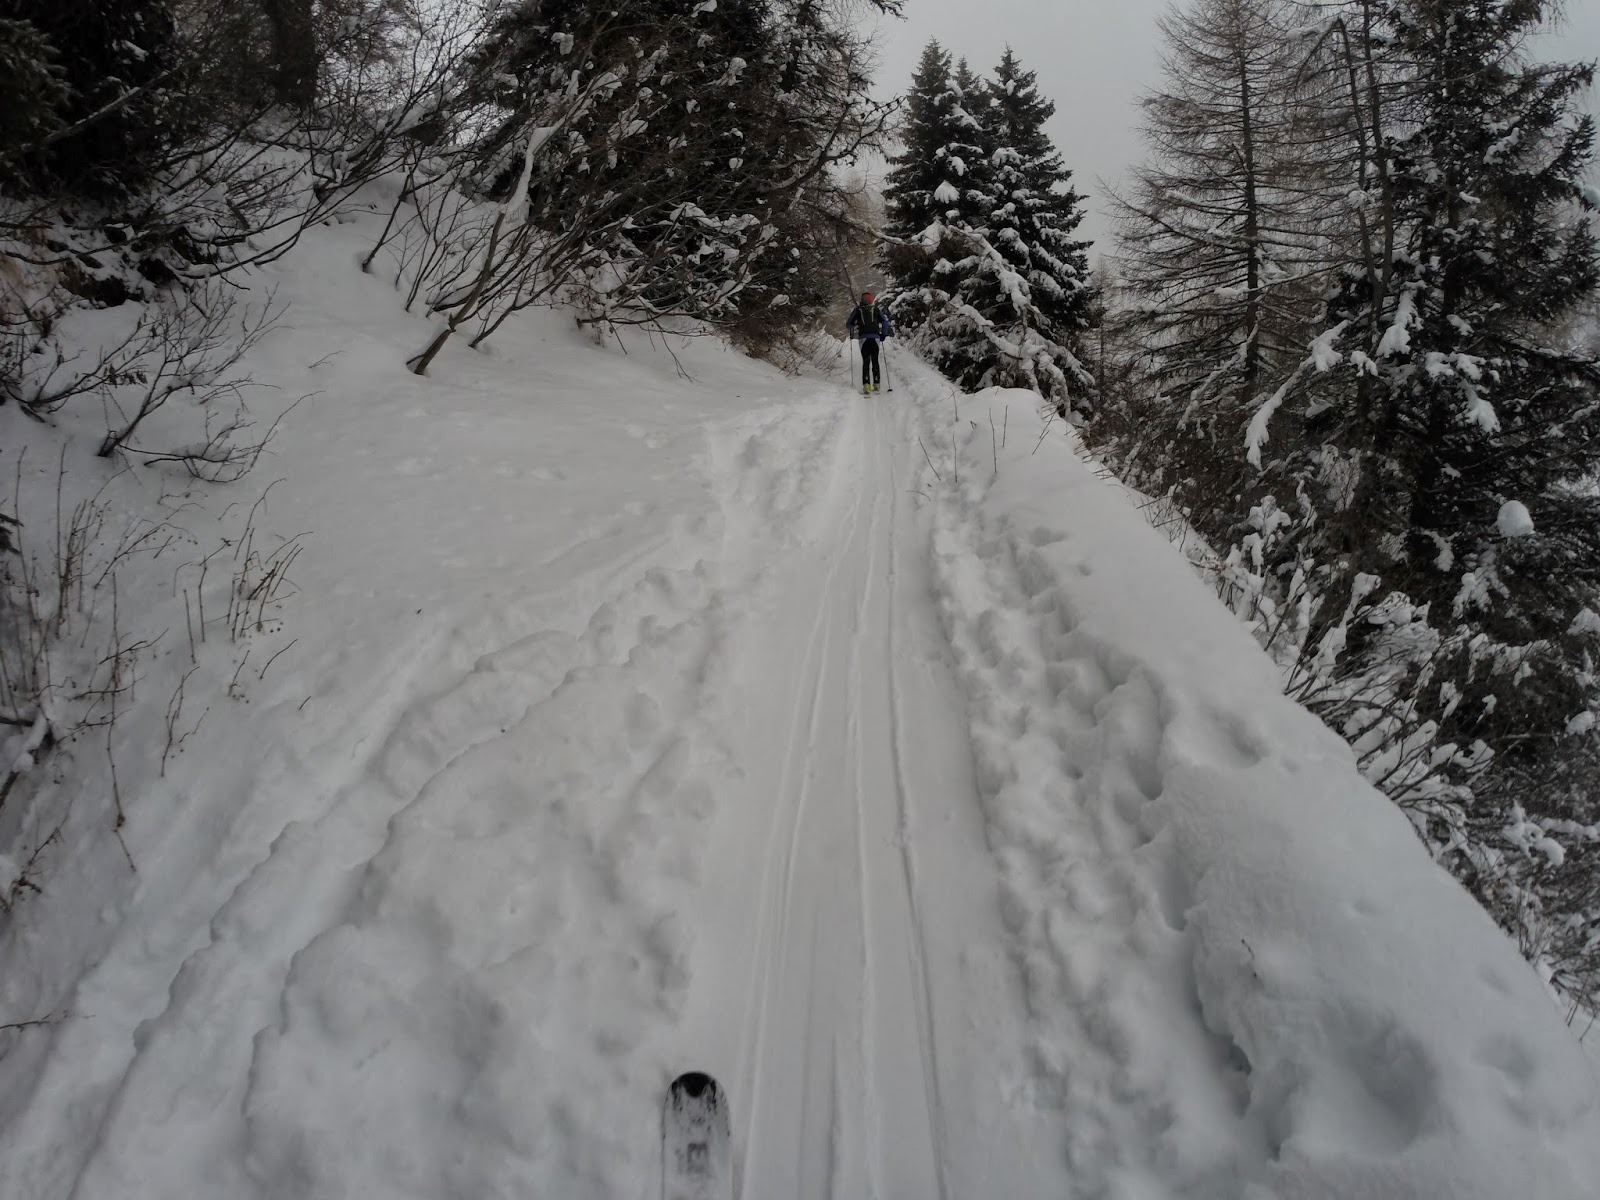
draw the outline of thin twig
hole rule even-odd
[[[248,660],[250,652],[247,648],[243,657],[238,664],[228,687],[228,695],[232,698],[239,699],[243,697],[243,693],[237,689],[239,676]]]
[[[297,637],[272,655],[258,674],[258,680],[264,679],[266,673],[276,659],[298,642]]]
[[[65,1014],[50,1014],[45,1017],[0,1024],[0,1032],[13,1031],[52,1025],[58,1023],[64,1018]]]

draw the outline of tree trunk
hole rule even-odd
[[[310,108],[316,98],[319,61],[316,42],[312,0],[261,0],[271,29],[275,92],[279,103],[298,109]]]
[[[1249,56],[1252,50],[1241,29],[1239,43],[1236,47],[1241,127],[1241,166],[1243,174],[1244,236],[1248,257],[1246,268],[1247,295],[1245,321],[1245,360],[1239,398],[1241,411],[1249,411],[1255,401],[1260,373],[1262,308],[1260,212],[1253,111],[1256,100],[1251,87]]]

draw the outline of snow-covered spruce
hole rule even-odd
[[[926,48],[908,100],[904,151],[896,158],[885,188],[892,242],[885,255],[893,286],[890,307],[898,324],[947,376],[965,389],[1000,383],[1034,389],[1062,414],[1087,406],[1095,382],[1081,361],[1079,340],[1093,321],[1084,243],[1071,237],[1082,218],[1081,198],[1070,185],[1071,174],[1042,128],[1055,110],[1008,48],[991,81],[977,78],[962,60],[952,72],[948,54],[934,41]]]

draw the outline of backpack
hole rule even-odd
[[[860,323],[860,331],[862,335],[882,336],[882,318],[877,301],[858,303],[857,312]]]

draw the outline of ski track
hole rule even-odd
[[[912,802],[904,768],[907,739],[903,716],[901,663],[897,648],[899,629],[892,615],[904,611],[908,600],[899,588],[900,574],[894,563],[897,550],[896,525],[891,523],[888,538],[888,599],[890,618],[888,625],[887,658],[889,669],[889,747],[895,784],[895,842],[899,850],[900,877],[913,933],[910,944],[916,980],[922,989],[916,1014],[924,1065],[923,1078],[930,1121],[930,1132],[935,1141],[938,1196],[943,1200],[949,1197],[942,1134],[944,1124],[934,1013],[934,991],[929,971],[927,943],[918,891],[916,867],[912,851]],[[899,497],[898,473],[889,461],[890,496]]]
[[[803,472],[828,481],[798,543],[779,530],[750,531],[803,550],[769,570],[757,609],[764,642],[749,647],[745,701],[768,695],[745,714],[732,757],[777,768],[748,777],[714,829],[705,902],[695,925],[706,943],[692,976],[707,986],[690,1000],[683,1054],[700,1045],[732,1083],[737,1175],[746,1196],[931,1200],[960,1194],[947,1179],[954,1142],[941,1093],[949,1086],[938,1049],[945,1018],[935,999],[954,988],[952,1025],[975,1047],[960,1063],[967,1072],[987,1056],[992,1077],[1008,1062],[972,1036],[998,993],[1020,1012],[1021,996],[995,958],[963,966],[962,959],[984,956],[971,927],[955,930],[938,965],[926,939],[918,866],[918,838],[928,826],[971,887],[953,903],[992,903],[995,869],[978,824],[960,699],[929,591],[907,590],[908,563],[926,555],[926,525],[902,479],[913,476],[908,415],[877,398],[847,407],[841,437],[811,442],[816,456],[831,455],[830,470]],[[917,737],[953,750],[962,770],[932,762],[917,780],[908,779],[906,654],[922,663],[940,702],[917,707]],[[1015,1075],[970,1088],[972,1106],[1017,1088]],[[731,1016],[742,1033],[735,1054],[717,1038]],[[993,1183],[992,1162],[968,1165],[968,1177]],[[788,648],[769,633],[782,628],[806,629]],[[997,922],[980,926],[991,947],[1001,939]],[[977,976],[984,986],[968,988],[961,973]],[[947,810],[937,821],[923,817],[929,807]],[[1016,1139],[1001,1137],[997,1154]]]

